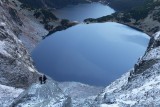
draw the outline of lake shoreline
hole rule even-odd
[[[137,60],[145,51],[147,47],[148,42],[148,35],[147,37],[142,33],[136,30],[121,24],[109,22],[105,23],[83,24],[79,24],[66,30],[60,31],[62,32],[57,32],[51,35],[40,43],[34,51],[32,57],[36,63],[37,68],[41,71],[47,71],[43,72],[53,78],[57,81],[72,81],[81,82],[85,84],[100,86],[105,86],[111,82],[118,78],[115,76],[123,71],[127,71],[132,68]],[[106,75],[113,75],[110,77],[106,77]],[[112,65],[117,65],[116,69]],[[129,36],[126,32],[130,32]],[[124,64],[120,62],[123,60]],[[80,76],[84,79],[82,81]],[[134,51],[138,49],[140,51]],[[47,55],[46,52],[50,52]],[[113,72],[107,72],[111,70]],[[62,76],[63,73],[66,76]],[[112,81],[106,81],[111,79]],[[92,75],[91,77],[88,75]],[[121,75],[124,73],[120,74]]]
[[[47,37],[52,34],[53,35],[53,34],[56,34],[55,32],[57,32],[57,31],[62,31],[62,32],[68,30],[68,28],[71,28],[72,29],[73,27],[76,27],[74,25],[73,26],[63,26],[63,27],[56,28],[52,31],[47,36],[44,37]],[[136,29],[133,27],[130,26],[129,27],[134,28],[134,30],[137,30],[140,31],[140,29]],[[75,25],[80,25],[80,23],[76,23]],[[81,81],[77,81],[77,82],[81,82]],[[88,83],[85,83],[85,84],[88,84]],[[90,84],[90,85],[93,85],[93,84]],[[56,81],[58,81],[57,79]],[[70,80],[73,81],[73,80]],[[64,30],[62,31],[62,30]],[[128,26],[128,25],[127,26]],[[45,52],[46,52],[46,51]],[[55,51],[56,52],[56,51]],[[127,70],[126,71],[127,71]],[[51,75],[50,75],[51,76]],[[83,83],[83,82],[82,82]],[[97,86],[97,85],[96,85]],[[106,86],[106,85],[105,86]]]

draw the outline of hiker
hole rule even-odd
[[[44,74],[43,76],[43,82],[45,85],[47,78]]]
[[[40,84],[42,84],[42,76],[39,77]]]

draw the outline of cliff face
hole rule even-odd
[[[29,86],[31,83],[35,82],[38,76],[38,74],[34,67],[32,63],[32,60],[29,55],[26,49],[22,43],[19,39],[17,34],[18,34],[21,32],[20,27],[22,23],[20,19],[18,18],[14,18],[17,20],[15,21],[13,17],[14,11],[7,5],[8,4],[1,1],[0,8],[0,16],[1,14],[0,21],[0,84],[11,86],[24,88]],[[15,22],[19,19],[18,23]]]
[[[14,19],[13,16],[16,14],[14,10],[11,9],[6,1],[4,1],[0,0],[0,46],[0,106],[3,107],[8,107],[8,103],[9,105],[22,91],[23,93],[24,88],[26,88],[30,85],[37,80],[39,74],[34,67],[32,63],[32,60],[29,55],[26,49],[20,40],[19,41],[18,34],[22,31],[19,29],[22,23],[20,19],[18,18]],[[18,19],[19,23],[16,23],[15,20],[17,21]]]

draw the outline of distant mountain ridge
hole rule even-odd
[[[25,4],[25,6],[29,6],[37,8],[60,8],[64,7],[68,5],[74,5],[80,3],[85,3],[96,2],[100,2],[106,4],[107,4],[116,10],[123,10],[130,9],[137,6],[144,4],[144,2],[147,0],[33,0],[35,1],[31,0],[18,0],[21,2]]]
[[[59,8],[63,7],[67,5],[71,4],[86,3],[91,1],[87,0],[33,0],[35,1],[31,0],[18,0],[23,3],[27,6],[27,5],[33,7],[40,8],[44,7]]]

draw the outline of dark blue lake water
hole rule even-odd
[[[90,3],[92,4],[87,4],[71,5],[66,7],[52,12],[54,12],[54,13],[58,18],[67,19],[74,21],[78,21],[82,22],[84,19],[89,18],[97,18],[103,16],[109,15],[115,12],[114,9],[110,8],[109,6],[103,5],[99,3]]]
[[[54,79],[58,81],[75,81],[84,83],[92,85],[103,86],[107,85],[119,77],[133,67],[137,61],[139,57],[143,55],[146,49],[149,39],[147,35],[141,32],[135,30],[127,26],[121,24],[108,22],[106,23],[84,24],[80,24],[63,31],[55,33],[48,37],[44,40],[40,42],[40,43],[35,49],[32,54],[32,57],[35,62],[37,69],[41,72],[43,72],[50,76]],[[104,10],[99,10],[100,12]]]

